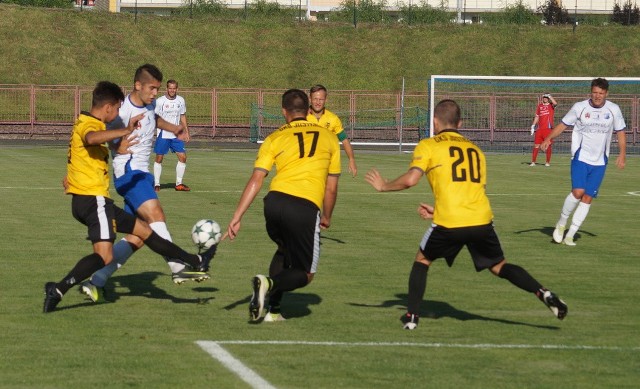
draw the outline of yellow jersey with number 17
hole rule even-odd
[[[85,138],[88,132],[97,131],[105,131],[106,127],[103,122],[86,112],[82,112],[79,116],[74,125],[71,136],[68,152],[67,173],[68,187],[66,192],[71,194],[101,196],[109,197],[109,191],[110,179],[108,170],[109,151],[105,144],[97,145],[85,145]]]
[[[446,130],[433,137],[421,140],[415,148],[410,168],[417,168],[425,172],[435,198],[435,208],[433,222],[438,225],[449,228],[465,227],[490,224],[493,216],[489,201],[485,191],[486,183],[486,160],[483,151],[469,140],[454,130]]]
[[[326,129],[305,120],[295,120],[283,126],[267,137],[259,149],[254,168],[269,172],[275,163],[276,174],[271,181],[270,190],[284,193],[309,200],[322,209],[327,177],[329,175],[339,175],[341,171],[339,144],[335,135]]]

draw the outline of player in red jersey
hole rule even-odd
[[[534,146],[532,156],[532,161],[530,166],[535,166],[537,157],[541,144],[550,133],[552,128],[554,127],[554,114],[557,103],[555,99],[549,94],[544,94],[542,97],[542,103],[538,104],[531,128],[531,135],[535,135]],[[552,148],[550,146],[546,151],[546,161],[545,166],[550,166],[550,161],[552,152]]]

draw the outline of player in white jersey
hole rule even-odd
[[[156,154],[154,166],[154,177],[155,181],[154,188],[157,193],[160,189],[160,179],[162,171],[162,164],[164,156],[170,151],[175,152],[178,159],[176,167],[176,172],[175,191],[190,191],[190,188],[182,182],[183,177],[186,169],[186,157],[185,142],[189,142],[190,138],[186,117],[186,103],[183,97],[177,94],[178,88],[178,83],[174,80],[168,80],[167,85],[166,94],[156,100],[155,113],[166,121],[175,125],[181,125],[183,128],[182,139],[178,138],[173,132],[158,128],[154,151]]]
[[[140,114],[144,116],[130,136],[131,142],[125,155],[114,152],[113,159],[114,182],[116,190],[125,200],[125,211],[137,215],[147,222],[156,233],[171,242],[171,236],[167,228],[165,215],[153,186],[154,178],[149,171],[149,160],[152,150],[154,133],[157,127],[175,133],[180,137],[183,130],[182,126],[169,123],[155,114],[155,99],[162,81],[162,72],[155,65],[145,64],[137,69],[134,78],[134,90],[126,97],[117,117],[107,128],[121,128],[127,125],[130,118]],[[111,275],[126,262],[135,251],[143,246],[143,241],[133,235],[128,235],[113,246],[113,262],[94,273],[90,280],[83,283],[80,289],[95,302],[100,299],[100,292]],[[203,271],[193,271],[182,262],[175,259],[165,258],[172,272],[173,282],[179,284],[188,280],[202,281],[208,279],[209,275]]]
[[[603,180],[610,153],[610,145],[614,131],[618,139],[619,154],[616,160],[617,167],[623,170],[626,160],[626,137],[625,133],[626,125],[620,109],[618,105],[607,100],[609,82],[603,78],[595,78],[591,84],[591,98],[587,100],[576,103],[540,146],[542,150],[546,150],[552,139],[556,137],[568,127],[573,126],[571,150],[572,157],[571,168],[572,191],[565,199],[559,220],[556,224],[553,234],[553,240],[557,243],[563,243],[570,246],[575,246],[574,237],[588,214],[593,199],[597,197],[599,188]],[[564,233],[568,219],[573,213],[572,222],[565,237]]]

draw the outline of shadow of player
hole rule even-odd
[[[466,311],[460,310],[445,302],[430,300],[425,300],[422,308],[419,314],[421,319],[433,319],[450,318],[462,321],[473,320],[489,321],[512,325],[518,325],[544,329],[556,330],[560,328],[556,326],[539,325],[516,321],[488,317],[471,313]],[[360,307],[381,308],[391,308],[395,307],[401,309],[404,313],[406,310],[406,302],[408,299],[408,294],[396,294],[396,299],[387,300],[379,304],[371,304],[349,303],[349,305]]]
[[[213,287],[207,287],[206,283],[212,282],[209,280],[202,283],[191,282],[192,286],[198,285],[193,290],[200,293],[208,293],[209,297],[195,296],[192,298],[184,298],[176,297],[168,293],[154,284],[154,280],[167,275],[159,272],[146,272],[128,275],[116,276],[109,279],[105,287],[104,297],[107,302],[114,302],[123,297],[128,296],[146,297],[153,299],[160,299],[169,300],[175,303],[183,303],[202,304],[214,299],[210,294],[219,290]],[[115,288],[129,290],[116,292]],[[177,287],[184,287],[187,285],[174,286]]]
[[[555,227],[542,227],[540,228],[535,228],[517,231],[513,232],[516,234],[522,234],[534,232],[539,232],[549,237],[551,242],[555,243],[552,238]],[[576,233],[574,237],[574,241],[581,239],[582,234],[587,235],[592,237],[596,237],[598,235],[586,231],[582,231]]]
[[[310,308],[311,305],[318,305],[322,302],[322,298],[316,294],[288,292],[284,294],[281,304],[283,308],[282,313],[288,319],[298,318],[310,315],[312,311]],[[249,295],[222,308],[229,311],[240,307],[240,309],[246,309],[251,299],[251,295]]]

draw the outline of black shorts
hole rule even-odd
[[[420,250],[426,258],[432,261],[439,258],[445,258],[449,266],[452,266],[454,260],[465,244],[473,260],[477,272],[493,266],[500,262],[505,258],[499,240],[492,224],[485,225],[455,228],[446,228],[441,226],[433,225],[428,229],[424,235],[420,244]]]
[[[72,213],[75,219],[79,221],[88,227],[88,239],[93,243],[104,241],[114,242],[116,237],[116,232],[127,233],[132,233],[136,221],[136,217],[126,212],[115,205],[112,199],[101,196],[75,195],[74,193],[72,200]]]
[[[279,253],[284,255],[285,268],[301,269],[310,274],[316,273],[320,251],[320,213],[318,207],[311,201],[271,190],[264,198],[264,213],[266,224],[266,229],[269,236],[278,246]]]

